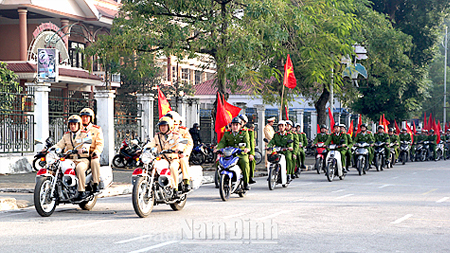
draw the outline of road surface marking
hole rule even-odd
[[[431,169],[427,169],[427,171],[431,171],[433,169],[429,168]]]
[[[130,242],[146,238],[153,236],[151,235],[146,235],[142,236],[134,238],[129,239],[116,242],[114,243],[117,244],[121,244]]]
[[[168,245],[179,242],[177,241],[169,241],[167,242],[166,242],[154,245],[149,247],[134,251],[130,252],[131,253],[139,253],[148,251],[154,249],[162,247]]]
[[[262,220],[270,218],[273,218],[284,213],[287,213],[291,211],[285,210],[285,211],[281,211],[267,216],[256,219],[257,220]]]
[[[346,195],[345,195],[335,198],[336,200],[339,199],[345,198],[351,196],[355,195],[353,194],[348,194]]]
[[[426,195],[437,190],[438,189],[433,189],[424,193],[422,193],[422,195]]]
[[[397,175],[396,177],[392,177],[392,179],[397,179],[398,177]]]
[[[222,217],[223,219],[227,219],[241,216],[247,214],[245,213],[240,213],[232,215]]]
[[[244,244],[244,241],[239,241],[221,240],[186,240],[182,240],[181,242],[180,240],[180,244],[217,244]]]
[[[440,203],[445,201],[449,199],[450,197],[445,197],[437,201],[436,202],[436,203]]]
[[[98,224],[107,222],[111,222],[111,220],[102,220],[104,221],[92,222],[81,225],[74,226],[68,227],[67,227],[68,229],[77,228],[83,227],[90,226]]]
[[[390,223],[392,224],[398,224],[408,219],[413,216],[412,214],[408,214],[404,216],[405,217],[400,218],[393,222]]]
[[[344,189],[339,189],[341,190],[332,191],[332,193],[335,193],[344,191]]]
[[[383,185],[377,188],[381,189],[384,188],[388,186],[390,186],[390,184],[385,184]]]
[[[335,187],[331,185],[332,186],[327,186],[310,189],[313,190],[317,190],[321,189]]]
[[[306,200],[303,198],[295,200],[292,202],[300,202]]]

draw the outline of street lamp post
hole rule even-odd
[[[446,87],[447,69],[447,57],[448,39],[447,37],[448,33],[448,28],[446,25],[445,30],[445,46],[444,44],[445,49],[445,53],[444,74],[444,98],[443,113],[443,117],[444,125],[446,122]]]

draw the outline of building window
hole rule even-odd
[[[203,81],[201,79],[202,73],[201,71],[195,71],[195,84],[199,84]]]
[[[182,78],[180,79],[185,80],[189,80],[189,69],[185,68],[183,68],[182,71]]]
[[[83,50],[85,47],[86,46],[82,43],[71,41],[69,41],[69,53],[71,65],[73,67],[82,68],[83,66],[83,59],[84,57],[82,52],[80,51]]]
[[[176,82],[177,76],[177,69],[174,65],[172,68],[172,81],[175,82]]]

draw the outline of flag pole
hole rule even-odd
[[[283,83],[282,93],[281,100],[280,111],[279,116],[279,120],[282,120],[283,104],[283,100],[284,94],[285,86]]]

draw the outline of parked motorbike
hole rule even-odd
[[[93,139],[87,138],[73,149],[61,154],[61,150],[54,147],[50,148],[46,156],[46,166],[37,172],[35,189],[34,190],[34,205],[36,210],[41,216],[46,217],[52,215],[57,205],[62,203],[77,204],[84,210],[91,210],[97,202],[97,194],[92,193],[92,174],[90,168],[86,172],[86,191],[89,195],[82,200],[75,197],[79,194],[77,189],[79,182],[75,170],[76,166],[74,162],[67,158],[72,154],[76,154],[78,148],[82,146],[88,150]],[[99,185],[100,193],[112,184],[113,178],[112,169],[109,167],[100,167],[100,180]]]
[[[340,180],[344,179],[346,174],[344,173],[342,164],[341,159],[341,153],[337,150],[343,146],[340,145],[332,144],[328,147],[329,151],[326,158],[326,173],[325,173],[329,182],[332,182],[335,176],[338,176]]]
[[[244,197],[246,193],[246,190],[244,190],[244,185],[242,172],[238,164],[240,158],[236,155],[240,154],[247,144],[244,143],[239,143],[239,148],[229,147],[224,148],[219,150],[218,153],[222,155],[219,159],[218,168],[218,172],[220,177],[219,182],[219,190],[222,201],[227,201],[232,193],[235,193],[239,195],[239,197]]]
[[[43,149],[37,153],[34,157],[33,164],[33,169],[36,171],[38,171],[46,165],[46,161],[45,157],[48,152],[48,149],[54,145],[54,142],[52,138],[50,137],[48,137],[45,141],[45,145]],[[40,141],[36,141],[36,143],[42,144],[42,142]]]
[[[143,152],[139,158],[143,165],[132,172],[132,202],[134,210],[139,217],[144,218],[150,215],[153,209],[154,205],[163,204],[168,204],[175,212],[183,209],[186,203],[188,193],[200,187],[202,182],[202,168],[199,166],[191,166],[187,169],[190,176],[191,191],[185,192],[179,192],[178,189],[173,189],[172,183],[173,179],[171,174],[169,161],[163,159],[165,154],[171,154],[176,151],[172,149],[164,150],[158,153],[157,148],[148,148],[144,146]],[[182,139],[170,148],[174,148],[179,144],[188,144],[188,139]],[[179,187],[183,185],[181,169],[179,169],[178,174],[180,183],[175,187]],[[178,150],[183,150],[179,146]]]
[[[399,158],[403,165],[407,162],[409,151],[410,153],[411,144],[410,146],[411,142],[409,141],[400,141],[400,151]]]
[[[386,143],[384,142],[379,142],[379,141],[374,144],[375,148],[374,149],[374,164],[377,171],[383,171],[386,164],[386,160],[385,147]]]
[[[114,167],[118,168],[131,167],[135,167],[140,165],[137,162],[142,150],[142,143],[138,140],[140,139],[134,139],[130,141],[130,143],[125,139],[122,143],[122,145],[119,151],[119,154],[116,154],[113,158],[112,163]]]
[[[366,174],[366,173],[369,169],[369,150],[370,144],[365,142],[360,142],[362,143],[355,143],[352,149],[354,149],[353,155],[355,160],[357,170],[359,175]]]
[[[314,156],[315,154],[315,147],[313,143],[313,140],[309,139],[308,138],[308,143],[306,147],[305,148],[305,156]]]
[[[315,154],[315,168],[317,172],[317,174],[320,174],[322,170],[325,174],[324,163],[326,157],[327,151],[327,150],[324,144],[324,142],[318,142],[315,146],[316,149]]]
[[[206,160],[206,156],[207,152],[206,148],[204,144],[200,144],[200,145],[194,147],[189,157],[189,162],[195,165],[202,165]]]

